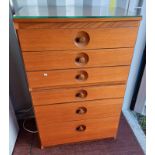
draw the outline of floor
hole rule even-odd
[[[39,142],[38,135],[29,133],[21,128],[14,150],[13,155],[144,155],[144,154],[137,141],[124,116],[122,115],[121,117],[117,138],[116,140],[110,139],[103,140],[99,140],[88,142],[82,142],[74,144],[69,144],[61,145],[41,150],[39,147]],[[21,127],[21,123],[19,123],[20,125]],[[33,124],[35,123],[30,122]]]

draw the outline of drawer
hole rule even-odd
[[[123,98],[124,96],[125,89],[125,85],[101,85],[99,86],[94,86],[75,88],[67,88],[61,89],[63,88],[55,89],[46,90],[38,91],[32,91],[31,94],[33,102],[33,105],[46,105],[58,103],[71,102],[83,101],[99,99],[116,98]]]
[[[42,106],[34,106],[35,114],[35,115],[37,119],[42,121],[42,125],[46,125],[46,123],[51,124],[53,123],[73,121],[89,119],[101,118],[118,116],[120,114],[122,106],[123,98],[119,98],[121,99],[112,99],[98,100],[90,101],[78,102],[70,103],[58,104]]]
[[[130,66],[120,66],[116,67],[104,67],[96,68],[78,69],[58,70],[49,71],[45,71],[27,72],[27,74],[29,86],[30,89],[37,88],[49,87],[56,86],[75,85],[89,84],[94,83],[119,82],[126,82],[128,77],[128,74]]]
[[[83,28],[79,29],[58,29],[54,28],[48,29],[21,29],[17,30],[21,48],[24,51],[33,51],[52,50],[56,50],[83,49],[90,49],[111,48],[130,47],[134,47],[135,42],[136,40],[136,36],[138,29],[138,27],[125,27],[119,28],[121,27],[117,28],[106,28],[100,29],[86,28],[88,29]]]
[[[75,50],[61,51],[53,51],[27,52],[22,52],[25,64],[26,71],[31,71],[48,70],[57,69],[76,68],[94,67],[109,66],[127,65],[131,65],[130,64],[132,57],[133,52],[133,48],[122,48],[118,49],[111,49],[91,50],[83,50],[79,51]]]
[[[48,121],[47,119],[47,121],[43,123],[42,120],[38,120],[37,118],[37,123],[39,131],[39,133],[41,141],[41,145],[44,147],[52,146],[53,145],[76,142],[87,140],[99,139],[103,138],[114,137],[116,136],[119,120],[119,116],[115,116],[117,117],[112,117],[99,119],[95,119],[67,122],[57,123],[53,123],[49,124]]]

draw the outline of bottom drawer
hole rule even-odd
[[[47,124],[43,126],[44,125],[39,125],[39,131],[41,142],[42,147],[46,147],[54,145],[76,142],[88,140],[99,139],[103,138],[114,137],[116,136],[119,120],[119,116],[115,117],[111,117],[102,119],[95,119],[76,121],[59,123]]]

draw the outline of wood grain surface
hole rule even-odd
[[[45,51],[35,52],[37,51],[31,52],[24,52],[22,53],[24,60],[26,71],[32,71],[47,70],[58,69],[77,68],[96,67],[110,66],[129,65],[130,65],[133,53],[133,48],[120,48],[118,49],[110,49],[90,50],[83,50],[79,51],[75,50],[61,51]],[[88,62],[86,63],[80,63],[76,62],[76,59],[82,54],[86,55],[88,58]]]
[[[45,71],[27,72],[27,74],[29,86],[31,89],[36,88],[41,88],[54,86],[58,86],[73,85],[77,85],[79,86],[83,84],[100,83],[104,83],[109,82],[113,83],[114,82],[126,82],[127,80],[128,74],[130,67],[128,66],[120,66],[116,67],[105,67],[97,68],[77,69],[61,70]],[[80,81],[80,75],[83,79],[84,80],[81,79]]]
[[[120,114],[123,100],[123,98],[118,98],[120,99],[109,99],[99,100],[78,102],[59,104],[50,105],[40,106],[34,106],[34,108],[36,119],[37,119],[41,120],[43,125],[50,124],[56,122],[56,123],[61,122],[75,121],[80,120],[88,119],[101,118],[118,116]]]
[[[18,29],[49,29],[53,28],[58,29],[64,29],[81,28],[107,28],[111,27],[109,28],[122,27],[135,27],[139,26],[139,21],[133,20],[134,21],[130,20],[132,21],[114,21],[116,22],[112,21],[98,22],[85,22],[87,21],[83,22],[37,22],[15,23],[15,28]]]
[[[106,85],[108,86],[102,85],[98,85],[100,86],[94,86],[71,88],[64,89],[66,88],[53,89],[49,90],[37,91],[31,92],[32,97],[33,105],[48,105],[52,104],[70,102],[74,102],[83,101],[100,99],[113,98],[120,98],[124,97],[125,89],[125,85]],[[84,98],[76,97],[76,94],[80,92],[81,90],[85,90],[87,92],[87,96]]]
[[[118,116],[105,118],[95,119],[84,120],[68,122],[57,123],[53,123],[49,124],[48,121],[46,125],[42,124],[42,121],[37,119],[37,124],[39,128],[39,133],[42,147],[46,147],[54,145],[76,142],[88,140],[99,139],[103,138],[114,137],[116,136],[119,120],[119,114]],[[81,125],[87,126],[86,127],[85,131],[77,131],[76,128]]]
[[[111,48],[130,47],[134,47],[135,42],[136,40],[136,36],[138,29],[138,27],[130,27],[126,28],[115,28],[95,29],[28,29],[30,30],[24,29],[20,29],[17,31],[20,43],[21,49],[24,51],[33,51],[52,50],[67,50],[72,49],[76,50],[85,49],[90,49]],[[80,31],[88,33],[88,34],[90,38],[89,44],[82,48],[76,47],[75,42],[76,36]]]

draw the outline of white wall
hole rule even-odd
[[[19,129],[16,118],[13,107],[12,108],[12,103],[10,99],[9,101],[9,155],[11,155],[14,148],[15,143],[17,138]]]

